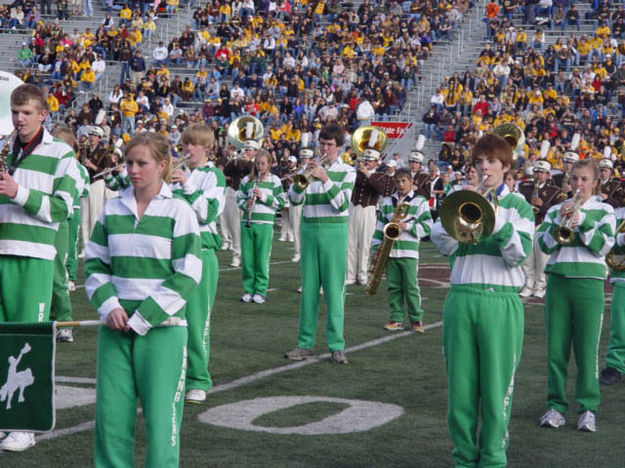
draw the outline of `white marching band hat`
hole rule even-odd
[[[564,154],[563,159],[564,162],[576,162],[579,160],[579,156],[577,153],[570,151],[569,151]]]
[[[533,171],[536,172],[550,172],[551,168],[551,164],[548,161],[539,159],[534,162],[533,167]]]

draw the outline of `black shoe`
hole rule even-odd
[[[622,374],[617,370],[611,367],[607,367],[601,372],[600,379],[600,383],[606,385],[611,385],[619,383],[622,379]]]

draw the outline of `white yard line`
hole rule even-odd
[[[330,358],[330,353],[326,353],[311,359],[297,362],[258,372],[225,384],[218,385],[211,388],[210,393],[212,394],[234,389],[274,375],[311,365]],[[387,336],[369,341],[361,344],[346,348],[344,352],[349,353],[359,351],[390,342],[409,335],[414,335],[417,333],[410,331],[392,333]],[[69,427],[52,431],[52,432],[37,437],[37,440],[50,440],[69,435],[93,429],[95,426],[95,421],[90,421]],[[67,377],[57,377],[56,381],[83,383],[95,383],[95,379]],[[424,326],[425,331],[442,326],[442,321],[438,321]]]

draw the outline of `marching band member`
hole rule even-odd
[[[422,323],[424,311],[421,306],[421,300],[417,277],[418,273],[419,241],[430,234],[432,223],[428,200],[414,192],[412,188],[413,178],[410,172],[405,169],[397,169],[395,176],[395,183],[396,191],[390,196],[383,199],[377,218],[376,228],[371,243],[372,256],[380,247],[384,238],[383,230],[385,225],[393,219],[399,203],[409,204],[408,212],[399,222],[401,235],[394,243],[386,267],[386,274],[388,286],[390,313],[390,320],[384,327],[387,331],[403,330],[404,306],[405,302],[411,330],[421,333],[425,332]]]
[[[608,203],[614,208],[622,206],[625,198],[625,191],[624,191],[620,181],[614,178],[614,167],[613,162],[609,159],[601,159],[599,163],[600,184],[599,191],[599,195],[604,203]]]
[[[260,143],[255,140],[247,140],[240,158],[234,158],[229,161],[224,168],[224,173],[227,185],[226,192],[226,200],[224,212],[222,219],[222,229],[224,233],[225,242],[233,252],[231,266],[234,267],[239,267],[241,263],[240,226],[240,213],[236,199],[236,194],[239,188],[240,182],[252,170],[255,153],[260,147]]]
[[[625,269],[611,269],[610,274],[610,282],[613,286],[613,292],[611,304],[610,323],[610,334],[607,348],[606,361],[606,367],[601,371],[600,378],[600,383],[606,385],[610,385],[618,383],[622,380],[622,376],[625,372]],[[617,226],[621,226],[625,219],[625,207],[620,205],[615,211],[617,222]],[[615,244],[621,249],[625,244],[625,233],[616,231]]]
[[[290,203],[289,212],[290,223],[293,227],[294,249],[294,253],[291,260],[295,263],[299,262],[301,257],[301,219],[303,208],[303,204],[297,204]],[[309,164],[314,153],[312,149],[305,147],[300,150],[300,166],[297,173],[301,173],[305,171]]]
[[[512,149],[506,141],[493,134],[487,134],[476,142],[471,156],[485,190],[495,189],[499,205],[492,234],[475,244],[460,243],[447,233],[439,220],[433,226],[431,239],[443,255],[451,256],[451,288],[443,307],[443,346],[449,385],[448,402],[448,422],[450,435],[455,446],[453,457],[457,466],[505,466],[508,441],[507,429],[510,417],[514,375],[521,356],[523,333],[523,307],[517,293],[523,283],[521,265],[532,249],[533,227],[533,214],[530,205],[520,196],[509,192],[504,180],[513,163]],[[478,444],[478,420],[481,412],[482,420]]]
[[[115,165],[113,161],[111,152],[102,145],[102,139],[104,135],[104,131],[98,126],[92,126],[89,132],[88,139],[88,145],[81,148],[81,162],[87,169],[89,173],[90,183],[90,190],[88,198],[82,198],[81,210],[82,216],[81,225],[83,241],[83,245],[86,245],[89,239],[107,197],[107,188],[103,179],[94,179],[95,175]]]
[[[280,241],[285,241],[294,242],[293,227],[289,214],[290,207],[287,201],[282,208],[281,213],[281,221],[282,223],[281,228]],[[287,166],[282,168],[280,173],[282,185],[284,193],[288,193],[288,189],[292,183],[292,178],[297,172],[297,158],[291,155],[287,159]]]
[[[244,211],[241,223],[242,280],[245,293],[241,298],[242,302],[249,303],[253,301],[258,304],[264,303],[269,280],[269,265],[273,233],[277,210],[284,205],[284,194],[280,179],[270,172],[271,166],[271,156],[266,150],[262,149],[256,152],[255,163],[251,173],[242,180],[237,193],[237,200],[239,207]]]
[[[598,373],[598,349],[604,306],[603,282],[606,277],[606,267],[604,257],[614,244],[615,218],[614,209],[595,195],[599,179],[599,172],[595,162],[589,158],[574,163],[571,175],[571,185],[576,194],[573,198],[551,207],[537,233],[541,251],[551,255],[545,270],[548,276],[545,303],[545,320],[547,335],[547,362],[548,378],[547,411],[540,419],[540,426],[557,428],[566,424],[565,416],[568,406],[566,395],[566,385],[571,344],[572,342],[577,366],[576,391],[575,398],[579,406],[577,429],[583,431],[596,432],[595,416],[600,400]],[[570,231],[563,237],[562,225],[570,222]]]
[[[18,136],[8,142],[0,158],[8,157],[0,166],[6,165],[0,173],[0,322],[43,322],[49,319],[53,283],[55,250],[54,243],[59,224],[67,219],[72,210],[73,200],[76,196],[74,152],[65,142],[55,139],[42,125],[47,116],[46,101],[41,89],[31,84],[23,84],[14,89],[10,98],[12,121]],[[35,444],[34,433],[15,431],[6,436],[0,444],[0,451],[24,451]],[[26,292],[23,285],[35,285]]]
[[[51,320],[62,321],[72,321],[72,311],[69,293],[69,280],[70,276],[68,271],[69,253],[72,243],[74,247],[73,252],[75,262],[77,234],[80,223],[80,199],[88,194],[89,186],[89,180],[87,171],[78,161],[74,160],[75,167],[72,173],[75,177],[76,193],[69,220],[60,221],[55,240],[56,253],[54,263],[54,271],[53,288],[50,315]],[[56,126],[52,132],[53,136],[67,143],[72,149],[77,150],[77,143],[72,131],[67,126]],[[69,328],[59,328],[56,332],[56,342],[73,342],[73,330]],[[78,217],[77,223],[73,217]],[[75,281],[75,269],[73,273]]]
[[[519,191],[533,207],[535,220],[535,229],[537,230],[549,209],[557,200],[560,191],[556,186],[551,184],[549,179],[551,164],[545,160],[537,160],[533,165],[533,181],[526,181],[520,184]],[[544,270],[549,256],[541,251],[536,238],[532,251],[522,266],[525,277],[525,283],[519,294],[523,298],[533,296],[537,298],[543,298],[545,294],[546,282],[546,276]]]
[[[376,208],[380,196],[389,196],[392,192],[393,178],[382,172],[376,171],[381,153],[370,146],[373,141],[365,141],[366,148],[356,171],[356,177],[349,207],[348,234],[347,269],[345,284],[351,285],[357,282],[364,286],[367,282],[368,259],[371,241],[376,225]]]
[[[196,123],[185,128],[181,138],[184,153],[188,156],[187,167],[178,169],[171,174],[170,187],[174,194],[183,198],[191,205],[200,226],[202,266],[202,279],[199,286],[188,299],[186,314],[188,325],[188,367],[186,375],[186,389],[185,402],[198,403],[205,401],[207,392],[213,386],[208,368],[210,353],[210,318],[214,306],[219,274],[219,267],[216,252],[221,246],[221,239],[217,230],[216,221],[224,210],[226,181],[222,172],[207,161],[208,153],[214,142],[214,135],[210,127],[202,123]]]
[[[424,172],[423,167],[424,157],[423,153],[417,150],[412,150],[408,159],[408,162],[411,174],[413,178],[413,190],[419,195],[429,200],[430,196],[430,180],[428,174]]]
[[[323,164],[316,166],[312,172],[307,187],[303,188],[294,183],[289,190],[289,198],[293,204],[304,204],[301,232],[302,242],[301,274],[302,280],[302,293],[297,347],[284,356],[289,359],[300,360],[313,358],[319,305],[320,285],[323,289],[327,308],[326,336],[332,362],[346,365],[348,361],[344,353],[345,342],[343,334],[344,318],[344,282],[346,265],[348,208],[355,179],[355,170],[338,158],[339,150],[344,143],[344,132],[342,127],[332,122],[323,127],[319,134],[320,151],[325,155],[322,159]]]
[[[126,146],[127,170],[132,186],[121,191],[120,196],[107,202],[86,248],[86,292],[107,327],[100,327],[98,338],[97,385],[94,466],[134,466],[134,437],[138,397],[146,424],[147,448],[146,466],[178,466],[186,360],[187,330],[185,316],[186,300],[196,289],[202,275],[202,262],[200,250],[200,233],[196,214],[187,202],[175,197],[165,182],[170,168],[169,142],[163,136],[146,132],[135,135]]]
[[[574,195],[571,190],[571,173],[574,163],[579,160],[579,155],[572,151],[567,151],[563,157],[563,169],[562,173],[553,175],[552,180],[555,185],[560,188],[561,193],[560,200],[570,198]]]

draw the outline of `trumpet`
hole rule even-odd
[[[384,239],[378,250],[377,254],[372,261],[368,273],[368,280],[364,290],[370,295],[375,295],[388,261],[389,256],[395,242],[401,235],[401,229],[398,223],[407,216],[410,208],[410,203],[402,202],[397,204],[396,209],[390,222],[384,225],[383,232]]]
[[[625,271],[625,249],[622,247],[617,245],[616,240],[618,234],[625,232],[625,219],[619,225],[616,230],[615,235],[615,244],[613,248],[606,254],[605,261],[608,267],[614,271]]]
[[[581,191],[578,189],[575,193],[573,200],[575,203],[573,210],[568,215],[561,223],[554,234],[554,238],[560,245],[570,245],[574,239],[573,222],[576,214],[577,214],[583,203],[583,199],[581,195]]]
[[[316,169],[317,165],[314,163],[310,163],[303,172],[299,174],[296,174],[293,178],[293,182],[298,189],[298,190],[303,191],[307,188],[311,181],[312,176],[312,172]],[[319,162],[319,166],[324,167],[328,162],[328,155],[325,153]]]
[[[484,189],[483,183],[489,176],[485,175],[476,191],[465,189],[454,192],[444,198],[440,211],[441,223],[449,235],[461,243],[467,243],[476,244],[484,237],[490,236],[494,230],[496,213],[498,209],[498,201],[495,191],[491,189],[486,190],[483,194],[477,193]]]

